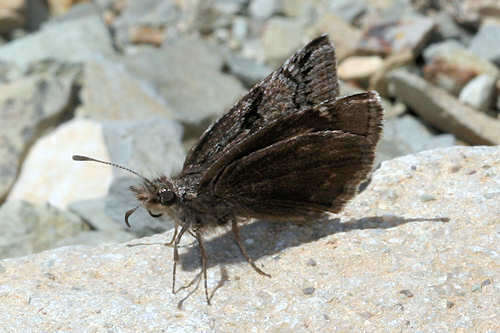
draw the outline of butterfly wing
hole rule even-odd
[[[221,158],[230,149],[274,120],[326,101],[334,101],[338,94],[338,82],[336,74],[335,53],[333,46],[329,42],[328,37],[324,35],[313,40],[293,55],[278,69],[257,85],[204,133],[197,145],[192,148],[187,157],[184,164],[183,175],[204,173],[213,163]]]
[[[236,214],[255,217],[282,219],[302,219],[308,215],[314,215],[325,211],[338,212],[348,200],[354,196],[361,181],[366,178],[371,170],[374,158],[374,152],[381,133],[383,110],[376,92],[368,92],[339,99],[331,106],[324,108],[321,104],[312,109],[297,113],[270,125],[267,130],[260,133],[271,133],[280,126],[298,132],[270,145],[259,148],[248,154],[241,153],[222,169],[221,173],[212,179],[211,184],[215,195],[233,203],[237,210]],[[258,142],[265,141],[260,136],[254,139]],[[252,145],[252,138],[248,138],[247,145]],[[338,130],[339,125],[344,129]]]

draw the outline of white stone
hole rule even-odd
[[[493,106],[493,102],[495,95],[495,90],[496,82],[495,78],[487,74],[483,74],[476,77],[467,83],[460,93],[459,98],[460,101],[482,111],[486,111],[490,110]]]
[[[109,156],[104,141],[101,124],[90,120],[75,119],[58,127],[55,131],[46,136],[41,138],[34,144],[25,160],[19,177],[8,197],[7,200],[24,200],[34,203],[42,203],[47,201],[54,206],[63,209],[70,203],[76,201],[95,198],[105,196],[112,179],[112,172],[110,167],[93,163],[77,162],[72,160],[72,155],[76,154],[87,155],[98,159],[109,160]]]

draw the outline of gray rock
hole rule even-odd
[[[61,63],[43,62],[31,68],[27,75],[15,81],[0,85],[0,121],[2,128],[0,135],[0,202],[4,199],[14,182],[21,163],[28,149],[47,127],[55,125],[61,121],[64,115],[74,101],[76,79],[80,70],[80,66]]]
[[[232,37],[238,41],[241,42],[245,40],[248,34],[249,28],[248,22],[246,18],[241,16],[238,16],[233,19],[231,32],[232,30]]]
[[[434,22],[432,18],[414,15],[399,18],[391,22],[383,21],[379,21],[366,27],[365,33],[360,41],[358,48],[366,52],[377,54],[389,54],[402,52],[406,50],[410,50],[415,54],[419,54],[428,41],[435,26]]]
[[[278,17],[267,20],[262,37],[262,44],[264,52],[265,61],[274,66],[278,66],[294,52],[304,44],[304,27],[303,22],[297,19],[285,18]]]
[[[468,45],[471,38],[471,34],[457,23],[450,14],[444,11],[439,11],[433,18],[436,24],[436,31],[443,40],[458,40],[462,43]]]
[[[41,25],[49,19],[50,15],[49,9],[47,3],[43,0],[29,0],[25,9],[25,13],[26,19],[25,26],[28,31],[35,31],[39,29]]]
[[[281,5],[280,0],[252,0],[249,7],[249,11],[250,15],[257,19],[266,20],[281,10]]]
[[[174,295],[170,292],[172,268],[172,250],[160,244],[170,241],[171,233],[133,241],[128,244],[153,243],[145,246],[104,245],[94,248],[72,247],[49,251],[38,255],[0,261],[2,306],[0,321],[14,331],[52,331],[55,327],[73,331],[95,330],[166,331],[245,331],[249,330],[266,331],[329,331],[333,326],[340,331],[393,330],[452,331],[459,327],[467,331],[495,331],[498,296],[496,287],[498,274],[497,260],[499,243],[497,235],[499,210],[498,200],[485,198],[484,194],[499,190],[500,172],[498,165],[499,147],[457,147],[426,152],[385,162],[374,174],[370,185],[347,205],[343,212],[329,219],[304,226],[256,222],[242,226],[242,238],[256,241],[246,247],[257,265],[273,275],[271,279],[260,276],[249,266],[225,231],[207,235],[206,245],[209,259],[208,280],[209,293],[214,292],[211,306],[206,305],[202,283],[197,291],[183,303],[182,311],[176,306],[190,292],[185,289]],[[176,277],[179,287],[191,280],[200,269],[197,245],[187,235],[183,240]],[[426,192],[437,200],[422,201],[418,198]],[[312,257],[316,265],[307,264]],[[478,284],[478,291],[471,291]]]
[[[492,109],[494,100],[496,95],[496,79],[488,74],[483,74],[476,77],[470,81],[462,90],[459,96],[459,100],[464,103],[469,105],[480,111],[487,112]]]
[[[239,13],[243,12],[244,9],[248,1],[249,0],[216,0],[213,4],[214,8],[218,11],[224,14],[229,15],[235,15]]]
[[[425,61],[428,63],[439,60],[445,63],[449,66],[453,66],[463,71],[468,70],[472,71],[476,74],[488,74],[498,78],[499,73],[499,69],[489,61],[478,56],[458,42],[453,40],[448,40],[443,42],[434,44],[426,48],[423,53]]]
[[[455,138],[451,135],[433,135],[430,130],[421,123],[414,117],[410,115],[406,115],[398,118],[387,119],[384,123],[383,135],[377,149],[377,153],[375,165],[384,160],[388,160],[397,157],[430,149],[449,147],[455,145]]]
[[[6,201],[0,208],[0,220],[2,223],[2,234],[0,238],[0,258],[4,258],[22,256],[46,250],[55,247],[57,242],[63,239],[74,236],[83,231],[88,230],[88,226],[77,216],[68,212],[61,211],[54,207],[47,204],[43,205],[34,205],[25,201]]]
[[[445,132],[453,134],[458,138],[472,144],[500,144],[500,121],[495,120],[464,105],[443,90],[428,83],[423,79],[411,73],[404,69],[401,69],[390,72],[389,76],[390,88],[394,96],[400,98],[404,103],[408,105],[426,121],[437,128]]]
[[[181,140],[183,135],[182,127],[177,123],[171,120],[163,118],[151,118],[140,121],[118,121],[106,122],[104,125],[104,135],[107,147],[110,153],[111,160],[118,164],[126,166],[149,178],[161,175],[171,175],[181,171],[185,155]],[[117,176],[131,176],[131,174],[115,167],[112,172]]]
[[[176,3],[176,1],[168,0],[145,0],[143,1],[134,1],[128,2],[121,14],[113,23],[115,43],[122,48],[126,46],[129,42],[129,30],[136,26],[142,26],[165,27],[174,33],[177,25],[182,21],[182,11]]]
[[[82,104],[77,111],[77,115],[80,116],[100,120],[116,120],[125,119],[130,120],[161,116],[166,117],[172,117],[173,113],[165,101],[151,84],[134,76],[133,73],[129,73],[121,62],[121,58],[116,59],[101,59],[94,61],[89,61],[84,68],[84,73],[82,81],[81,98]]]
[[[245,86],[249,88],[266,77],[272,72],[272,68],[263,64],[258,63],[251,59],[245,58],[238,56],[229,56],[227,59],[227,65],[230,73],[235,76],[243,82]]]
[[[47,24],[58,24],[62,22],[69,22],[75,20],[87,18],[92,17],[97,17],[101,14],[101,10],[98,6],[93,3],[89,2],[83,2],[81,3],[77,3],[72,6],[68,11],[63,14],[54,16]]]
[[[482,58],[490,61],[494,63],[498,66],[500,66],[500,24],[489,23],[483,24],[478,32],[474,37],[471,42],[469,46],[469,50],[478,56]]]
[[[23,38],[15,40],[0,47],[0,60],[13,62],[22,67],[28,66],[31,63],[44,59],[51,58],[59,60],[74,62],[87,61],[91,59],[95,59],[103,55],[105,56],[113,54],[112,43],[107,29],[99,16],[92,16],[81,19],[56,24],[52,24],[45,26],[38,32],[29,35]]]
[[[353,23],[361,16],[367,11],[367,5],[366,0],[339,0],[341,1],[335,0],[337,1],[330,1],[329,9],[335,14],[340,17],[344,19],[346,22]]]
[[[79,233],[75,236],[62,239],[55,244],[56,247],[75,245],[97,246],[99,245],[113,243],[122,243],[134,239],[135,237],[132,233],[124,232],[119,230],[107,231],[102,231],[90,230]]]
[[[168,103],[169,108],[174,112],[173,117],[177,120],[204,129],[208,123],[229,108],[244,91],[242,85],[233,77],[221,73],[223,58],[214,45],[200,39],[186,38],[170,42],[161,49],[153,49],[145,48],[133,55],[129,55],[124,61],[128,70],[138,77],[151,82]]]

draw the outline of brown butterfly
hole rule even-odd
[[[336,71],[335,49],[325,35],[313,40],[289,58],[284,64],[255,86],[205,132],[186,158],[182,173],[169,179],[165,176],[150,180],[143,177],[143,185],[130,188],[151,216],[158,217],[165,213],[175,220],[175,231],[170,244],[174,251],[173,284],[172,288],[175,293],[175,276],[179,243],[186,231],[196,238],[200,249],[202,268],[199,279],[203,273],[206,300],[210,304],[207,287],[207,259],[202,236],[207,229],[231,224],[235,240],[248,263],[260,274],[271,277],[257,267],[246,251],[240,238],[238,224],[252,217],[281,222],[303,222],[312,221],[326,212],[337,213],[356,193],[359,185],[370,173],[374,159],[374,152],[382,130],[383,111],[378,94],[374,91],[338,98],[339,86]],[[75,155],[72,159],[102,162],[91,158]],[[139,206],[126,212],[125,221],[129,227],[129,217]],[[103,162],[125,169],[113,163]]]

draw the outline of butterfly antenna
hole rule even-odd
[[[150,180],[133,170],[117,164],[115,163],[100,160],[81,155],[74,155],[73,154],[72,159],[76,161],[91,161],[100,163],[108,165],[125,170],[139,177],[149,184],[149,185],[153,185]]]

